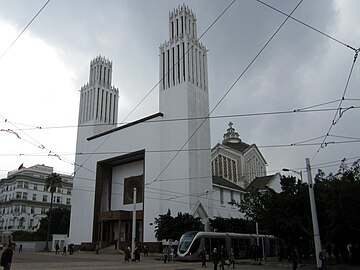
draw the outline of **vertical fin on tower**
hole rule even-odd
[[[116,126],[118,112],[118,96],[119,92],[118,88],[112,86],[112,61],[100,55],[91,60],[90,63],[89,82],[81,87],[80,93],[81,91],[79,114],[79,125],[90,124],[94,124],[94,134]]]

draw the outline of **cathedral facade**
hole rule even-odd
[[[209,96],[207,65],[207,49],[197,39],[196,15],[184,5],[169,13],[169,40],[160,45],[159,74],[160,78],[159,97],[159,111],[143,118],[125,125],[117,126],[118,89],[112,85],[112,62],[104,57],[96,57],[90,64],[89,82],[81,88],[81,92],[73,188],[71,217],[69,238],[71,243],[77,244],[101,241],[111,242],[115,240],[126,242],[131,240],[132,214],[134,203],[134,188],[136,188],[136,240],[142,242],[156,242],[154,219],[170,209],[173,216],[180,212],[186,212],[201,218],[204,224],[208,224],[208,217],[212,218],[214,205],[210,153]]]

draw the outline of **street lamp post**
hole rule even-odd
[[[301,182],[303,182],[302,171],[298,171],[286,168],[283,168],[282,171],[288,172],[292,172],[299,175],[300,177]]]
[[[319,231],[318,224],[317,214],[315,201],[311,171],[310,162],[308,158],[306,158],[306,167],[308,175],[308,181],[309,193],[310,205],[312,217],[313,228],[313,232],[315,248],[315,254],[317,267],[320,268],[321,264],[320,260],[318,255],[321,250],[321,244]],[[300,175],[301,183],[303,179],[302,176],[302,171],[297,171],[285,168],[283,168],[282,171],[291,172],[295,173],[299,175]]]

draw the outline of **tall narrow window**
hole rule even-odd
[[[228,173],[228,177],[231,182],[232,180],[232,168],[231,163],[232,165],[232,160],[228,158],[227,160],[227,164],[228,168],[227,167]]]
[[[219,166],[218,157],[216,157],[215,160],[215,175],[218,176],[219,174],[219,168],[218,170]]]
[[[114,124],[117,119],[116,114],[116,99],[117,97],[114,93],[113,104],[113,122]]]
[[[88,119],[89,111],[89,92],[86,92],[86,109],[85,113],[86,117],[85,116],[87,122]]]
[[[175,83],[175,56],[174,47],[172,47],[172,84],[174,87]]]
[[[223,157],[224,170],[224,174],[223,175],[225,179],[228,179],[227,164],[228,159],[224,156]]]
[[[166,73],[167,79],[167,86],[170,87],[170,54],[169,56],[170,52],[171,51],[167,50],[167,75]]]
[[[190,69],[189,71],[190,67],[190,56],[189,47],[189,43],[187,43],[187,66],[188,80],[190,83]]]
[[[106,92],[105,95],[105,107],[104,114],[105,112],[104,118],[104,122],[107,122],[107,117],[108,103],[108,92]]]
[[[176,19],[176,36],[179,36],[179,30],[178,23],[178,19]]]
[[[163,89],[165,89],[165,74],[166,76],[165,69],[165,52],[163,52],[162,55],[162,66],[163,64],[162,71],[162,79],[161,77],[162,81]]]
[[[197,54],[198,56],[197,51],[197,49],[195,49],[195,73],[196,79],[195,77],[196,82],[196,86],[198,86],[198,67]]]
[[[220,155],[218,156],[219,160],[219,176],[223,176],[223,166],[222,163],[223,165],[222,160],[222,156]]]
[[[203,65],[203,81],[204,81],[203,83],[204,87],[203,87],[205,91],[206,89],[206,76],[205,78],[206,74],[205,59],[205,53],[202,55],[203,59],[202,63]]]
[[[104,98],[104,90],[102,90],[101,100],[100,115],[100,120],[102,120],[103,116],[103,112]]]
[[[201,59],[202,61],[201,57],[201,53],[199,50],[199,85],[201,89],[202,87],[202,66]]]
[[[185,66],[185,44],[186,43],[182,42],[182,53],[183,69],[183,80],[186,81],[186,76],[185,69],[186,71]]]
[[[184,34],[184,23],[183,16],[181,16],[181,34]]]
[[[220,204],[223,205],[224,203],[224,192],[223,188],[220,188]]]
[[[237,176],[236,163],[233,159],[232,162],[232,171],[234,182],[237,182]]]
[[[177,48],[177,72],[178,70],[177,79],[178,83],[180,83],[180,47],[178,43]]]
[[[102,72],[102,66],[101,64],[100,69],[99,74],[100,72],[99,76],[100,74],[99,81],[101,84],[101,80],[102,76],[101,78]]]
[[[99,97],[100,99],[99,94],[100,88],[98,88],[97,91],[97,98],[96,113],[96,119],[99,119]]]
[[[171,36],[173,40],[174,37],[174,23],[172,20],[171,25]]]
[[[112,93],[110,93],[109,102],[109,123],[113,122],[112,121],[113,116],[111,115],[112,109]]]

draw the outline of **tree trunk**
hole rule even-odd
[[[49,240],[50,230],[52,218],[52,213],[53,197],[53,192],[51,192],[51,198],[49,214],[49,220],[48,225],[46,238],[46,242],[44,250],[47,251],[49,251],[48,240]]]

